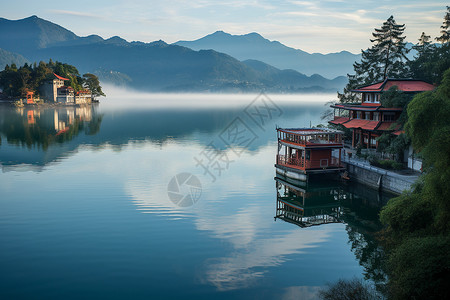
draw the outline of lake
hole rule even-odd
[[[366,278],[372,282],[383,282],[385,275],[381,267],[383,252],[372,235],[379,229],[378,212],[390,197],[359,185],[318,179],[305,185],[275,177],[276,127],[306,127],[323,123],[321,116],[327,109],[326,102],[334,99],[335,95],[173,95],[143,94],[111,89],[100,104],[87,107],[33,107],[17,108],[0,104],[0,288],[0,298],[5,299],[248,299],[315,299],[317,290],[339,279]],[[280,202],[298,205],[302,210],[300,221],[284,211]]]

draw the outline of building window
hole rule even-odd
[[[361,119],[361,112],[359,111],[357,111],[357,116],[356,117],[357,119]]]
[[[310,150],[306,150],[306,160],[310,160]]]
[[[370,112],[365,112],[365,118],[366,120],[370,120]]]
[[[379,112],[374,112],[373,115],[373,120],[379,121]]]

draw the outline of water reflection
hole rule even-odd
[[[195,165],[194,159],[241,111],[242,107],[230,107],[193,109],[163,108],[105,109],[104,103],[86,112],[63,108],[30,109],[0,108],[0,161],[4,171],[13,165],[43,166],[45,172],[0,173],[0,218],[12,235],[0,234],[1,244],[10,247],[3,250],[0,262],[10,276],[3,278],[4,286],[13,283],[37,286],[34,279],[43,274],[52,274],[48,266],[54,264],[62,267],[56,272],[62,285],[88,290],[69,276],[81,269],[83,275],[95,273],[94,277],[84,276],[95,286],[123,286],[165,294],[173,289],[173,298],[203,296],[210,298],[248,298],[255,291],[268,298],[278,298],[283,294],[314,292],[314,288],[341,277],[359,276],[364,271],[372,278],[384,273],[377,267],[382,257],[373,234],[378,226],[377,215],[384,196],[358,187],[327,183],[322,186],[302,186],[305,202],[300,192],[279,196],[292,196],[304,210],[303,216],[312,224],[314,215],[334,216],[336,223],[302,227],[281,221],[274,222],[274,201],[278,201],[273,179],[273,166],[276,149],[275,125],[305,127],[319,123],[324,104],[281,105],[284,112],[283,117],[267,124],[265,128],[252,127],[258,137],[214,183]],[[167,198],[168,182],[180,172],[190,172],[202,180],[202,198],[189,208],[178,207]],[[128,294],[114,291],[112,296],[127,298]],[[320,212],[312,207],[319,196]],[[67,253],[67,260],[56,260],[61,253]],[[22,260],[21,266],[7,263]],[[24,276],[24,281],[14,280],[19,276]],[[125,275],[116,278],[117,270]],[[174,290],[173,282],[182,286]],[[30,244],[21,244],[25,238]]]
[[[275,177],[277,191],[276,210],[275,219],[278,219],[295,224],[301,227],[307,227],[324,224],[333,223],[338,223],[342,222],[342,216],[343,212],[339,200],[346,196],[338,184],[331,185],[324,182],[321,184],[317,183],[313,186],[301,181],[293,181],[287,178],[285,179],[279,177]]]
[[[56,143],[63,143],[71,140],[83,131],[87,135],[91,135],[96,134],[99,130],[102,119],[102,115],[96,115],[96,106],[85,106],[81,107],[71,106],[70,107],[50,108],[29,107],[23,108],[0,107],[0,134],[4,136],[9,144],[26,147],[30,149],[35,146],[39,149],[47,150],[50,145]]]
[[[197,143],[206,146],[212,141],[218,139],[219,134],[238,116],[242,114],[248,102],[240,103],[232,101],[230,106],[223,103],[222,107],[209,106],[209,102],[203,103],[203,107],[187,108],[165,107],[161,100],[156,108],[149,107],[133,106],[131,99],[120,99],[119,103],[129,103],[125,110],[123,106],[117,107],[106,101],[98,106],[75,107],[15,108],[8,105],[0,105],[0,164],[9,166],[24,164],[36,166],[41,166],[60,161],[75,153],[80,146],[86,145],[96,147],[112,146],[118,151],[130,143],[139,142],[150,142],[162,147],[175,141],[184,141]],[[294,122],[302,126],[307,126],[312,122],[316,124],[320,122],[320,114],[323,109],[323,103],[319,102],[315,104],[299,102],[295,104],[290,103],[286,104],[278,103],[283,108],[283,118],[271,119],[263,129],[249,122],[248,124],[259,137],[245,150],[256,151],[274,138],[272,130],[276,124],[286,124]],[[227,144],[219,145],[220,150],[227,150]]]
[[[360,185],[345,185],[336,181],[325,181],[318,178],[311,182],[304,182],[282,177],[278,175],[275,179],[277,193],[275,218],[294,224],[302,228],[332,223],[345,223],[351,249],[364,269],[365,278],[372,280],[380,289],[388,277],[383,267],[384,253],[383,249],[376,240],[376,234],[382,227],[379,221],[378,214],[381,208],[392,195],[375,191]]]

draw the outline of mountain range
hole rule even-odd
[[[0,70],[3,70],[4,68],[7,64],[12,65],[10,64],[14,63],[19,66],[29,62],[28,60],[21,55],[16,53],[10,52],[3,49],[0,49]]]
[[[188,47],[194,50],[211,49],[228,54],[242,61],[249,59],[259,60],[280,69],[293,69],[307,75],[319,74],[328,78],[332,78],[353,72],[353,63],[360,60],[361,56],[345,51],[337,53],[324,54],[316,53],[311,54],[304,51],[286,46],[279,42],[266,39],[257,33],[251,33],[243,35],[232,35],[219,30],[214,33],[193,41],[179,41],[174,44],[178,45]]]
[[[19,20],[8,20],[0,17],[0,46],[4,51],[0,51],[0,57],[7,57],[6,62],[12,62],[11,58],[16,59],[16,64],[20,65],[26,60],[31,62],[52,59],[68,63],[77,67],[81,73],[91,72],[97,74],[103,82],[108,81],[150,91],[255,91],[264,90],[274,92],[334,91],[341,89],[346,84],[346,78],[341,76],[331,80],[318,75],[308,76],[290,68],[286,70],[272,66],[265,61],[259,61],[253,57],[239,60],[231,55],[210,49],[194,50],[178,44],[170,44],[160,41],[150,43],[136,42],[129,42],[117,36],[107,39],[94,35],[81,37],[54,23],[33,16]],[[257,40],[268,41],[258,35]],[[248,43],[242,47],[251,47]]]

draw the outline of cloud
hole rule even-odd
[[[96,14],[84,12],[71,11],[67,10],[49,10],[53,13],[57,14],[74,16],[81,17],[95,18],[99,18],[100,17]]]

